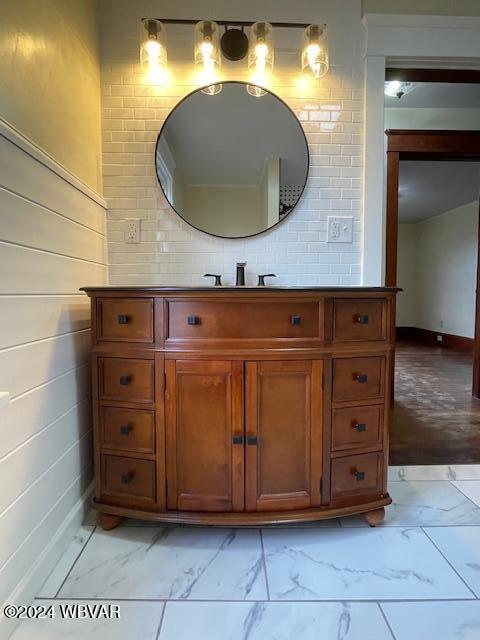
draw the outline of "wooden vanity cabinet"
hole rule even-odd
[[[393,346],[393,306],[395,290],[383,288],[301,289],[245,289],[104,288],[84,288],[92,300],[95,491],[94,505],[101,513],[101,525],[110,530],[124,517],[186,523],[244,525],[321,519],[362,512],[373,525],[381,520],[383,507],[391,502],[387,490],[389,387],[387,378]]]

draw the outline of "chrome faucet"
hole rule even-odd
[[[236,263],[236,286],[244,286],[245,284],[245,268],[247,264],[246,262],[240,262]]]

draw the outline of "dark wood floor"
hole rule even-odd
[[[390,429],[390,464],[398,465],[409,464],[445,464],[480,463],[480,401],[471,396],[472,374],[472,356],[468,353],[421,344],[398,342],[396,355],[395,400]]]

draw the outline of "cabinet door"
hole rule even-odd
[[[246,511],[265,511],[306,508],[320,505],[321,454],[322,446],[322,412],[323,400],[322,379],[323,361],[278,361],[272,362],[247,362],[246,408]]]
[[[243,362],[178,360],[165,362],[166,378],[167,461],[167,504],[169,509],[196,511],[244,511],[243,382]]]

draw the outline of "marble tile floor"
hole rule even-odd
[[[237,529],[175,526],[128,521],[109,533],[102,530],[89,517],[38,593],[34,605],[113,604],[120,606],[120,619],[54,619],[22,621],[11,637],[15,640],[153,640],[380,640],[480,640],[480,466],[470,465],[391,467],[389,487],[394,502],[383,525],[372,530],[358,516],[309,525]]]

